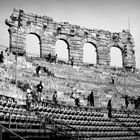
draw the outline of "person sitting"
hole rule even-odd
[[[5,53],[8,57],[9,55],[9,48],[6,48],[5,51]]]
[[[48,70],[45,66],[43,69],[45,73],[48,73]]]
[[[72,91],[70,95],[71,96],[69,97],[74,99],[73,94],[74,96],[74,92]]]

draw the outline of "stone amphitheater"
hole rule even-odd
[[[126,30],[118,33],[101,30],[83,28],[77,25],[73,25],[66,22],[56,22],[51,18],[46,16],[42,16],[26,12],[22,10],[14,9],[10,19],[6,19],[5,22],[9,27],[10,44],[8,52],[4,52],[4,62],[0,67],[1,100],[0,101],[0,125],[2,129],[13,132],[16,136],[12,136],[6,132],[2,132],[4,138],[11,139],[19,138],[24,139],[33,139],[37,138],[48,139],[62,139],[107,140],[140,140],[140,123],[139,107],[136,109],[135,101],[139,98],[140,88],[140,75],[139,71],[136,67],[134,44],[134,40],[130,32]],[[42,102],[40,103],[33,104],[31,111],[26,110],[26,95],[27,85],[31,85],[35,89],[37,84],[42,81],[44,85],[42,98],[43,98]],[[56,55],[55,48],[55,44],[57,40],[64,40],[68,45],[68,62],[62,63],[49,62],[47,56],[51,53],[52,57]],[[40,57],[30,57],[26,55],[26,36],[29,34],[34,34],[39,38],[40,44]],[[95,46],[97,55],[97,63],[94,65],[85,65],[83,62],[83,45],[86,43],[90,43]],[[121,67],[110,67],[110,50],[112,46],[121,49],[123,66]],[[93,89],[95,105],[94,107],[88,106],[87,101],[88,96]],[[107,113],[108,113],[107,106],[108,101],[111,97],[112,103],[112,118],[108,118]],[[75,91],[75,96],[80,98],[80,107],[75,106],[75,100],[71,96],[71,91]],[[55,105],[52,101],[52,96],[55,89],[58,93],[58,105]],[[130,99],[128,109],[125,108],[125,99],[126,94]],[[37,66],[41,66],[41,74],[37,77],[35,71]],[[71,58],[74,58],[74,66],[69,65]],[[49,75],[44,71],[44,67],[52,73]],[[112,84],[112,74],[115,75],[115,80]]]

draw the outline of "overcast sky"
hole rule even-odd
[[[52,17],[55,21],[60,22],[69,22],[69,23],[78,25],[92,29],[94,28],[99,29],[108,30],[112,32],[120,32],[124,29],[128,29],[128,19],[130,16],[130,30],[134,38],[135,43],[136,59],[136,63],[137,67],[140,67],[140,26],[139,28],[140,22],[140,0],[0,0],[0,44],[4,45],[9,46],[9,35],[7,31],[8,27],[5,23],[5,19],[10,17],[11,13],[13,12],[13,8],[22,9],[25,11],[32,13],[38,14],[43,16],[44,15]],[[117,56],[116,59],[117,61]]]

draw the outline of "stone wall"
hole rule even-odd
[[[85,43],[90,43],[94,45],[96,49],[97,57],[97,61],[96,65],[103,65],[110,66],[110,51],[111,47],[115,47],[119,48],[122,54],[122,58],[123,66],[129,70],[135,69],[135,52],[133,48],[134,47],[134,43],[133,38],[131,34],[128,30],[124,30],[121,32],[117,33],[113,33],[108,31],[95,29],[91,29],[83,28],[79,26],[70,24],[67,22],[59,22],[61,23],[56,22],[51,18],[46,16],[42,16],[26,12],[22,10],[20,10],[14,9],[12,14],[10,17],[10,19],[6,19],[5,23],[9,26],[8,30],[10,35],[10,47],[11,51],[15,51],[18,49],[22,53],[26,53],[26,35],[30,34],[34,34],[39,38],[40,44],[40,57],[44,57],[50,53],[55,56],[55,45],[57,40],[64,40],[68,45],[69,61],[73,56],[74,58],[74,64],[78,65],[82,65],[83,63],[83,47]]]

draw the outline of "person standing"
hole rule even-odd
[[[74,62],[74,58],[72,56],[71,61],[71,66],[73,66]]]
[[[129,103],[129,98],[126,94],[125,99],[125,104],[127,110]]]
[[[108,118],[111,118],[112,116],[112,109],[111,100],[110,98],[107,105],[108,113]]]
[[[36,68],[36,75],[39,77],[40,72],[41,68],[42,67],[38,66]]]
[[[37,86],[38,99],[38,101],[41,101],[41,98],[42,94],[41,96],[43,89],[43,84],[41,80],[40,82]]]
[[[32,87],[30,85],[27,90],[26,99],[26,101],[27,111],[31,111],[31,107],[32,99]]]
[[[134,101],[135,109],[137,110],[138,109],[140,104],[139,99],[138,97],[135,97]]]
[[[55,63],[58,63],[58,57],[56,53],[55,58]]]
[[[93,90],[92,90],[89,96],[90,107],[91,106],[95,107],[94,106],[94,99]]]
[[[111,76],[112,84],[115,84],[115,75],[114,72]]]
[[[0,63],[4,63],[4,58],[3,51],[1,51],[0,56]]]
[[[75,105],[78,107],[80,107],[80,101],[79,97],[76,97],[75,100]]]
[[[48,60],[51,64],[51,57],[52,57],[50,52],[48,55]]]
[[[58,101],[57,98],[57,91],[55,89],[54,95],[53,93],[52,99],[55,104],[56,106]]]

